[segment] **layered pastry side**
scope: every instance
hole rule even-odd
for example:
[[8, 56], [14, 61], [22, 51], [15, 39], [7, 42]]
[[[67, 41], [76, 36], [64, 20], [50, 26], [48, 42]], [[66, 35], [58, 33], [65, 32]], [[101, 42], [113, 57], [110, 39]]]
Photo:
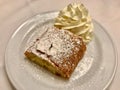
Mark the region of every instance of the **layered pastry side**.
[[29, 60], [34, 62], [39, 65], [44, 67], [53, 73], [60, 76], [67, 78], [69, 78], [76, 67], [78, 63], [82, 58], [86, 50], [86, 46], [81, 38], [81, 37], [78, 36], [66, 30], [59, 30], [58, 28], [52, 27], [50, 27], [46, 29], [46, 32], [41, 36], [37, 38], [33, 45], [26, 49], [25, 53], [24, 53], [25, 55]]

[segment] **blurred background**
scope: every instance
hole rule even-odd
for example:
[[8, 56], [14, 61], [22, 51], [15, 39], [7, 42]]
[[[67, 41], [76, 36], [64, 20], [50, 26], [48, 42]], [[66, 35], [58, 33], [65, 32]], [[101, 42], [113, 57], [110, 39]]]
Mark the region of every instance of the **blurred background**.
[[119, 90], [120, 88], [120, 64], [119, 60], [120, 54], [120, 16], [120, 0], [0, 0], [0, 90], [14, 90], [8, 79], [5, 71], [4, 62], [4, 57], [5, 49], [9, 39], [15, 30], [25, 21], [31, 17], [37, 14], [42, 12], [53, 11], [57, 11], [63, 8], [70, 3], [75, 2], [81, 2], [88, 8], [89, 12], [93, 19], [97, 20], [108, 32], [111, 36], [117, 48], [118, 54], [118, 68], [114, 79], [108, 90]]

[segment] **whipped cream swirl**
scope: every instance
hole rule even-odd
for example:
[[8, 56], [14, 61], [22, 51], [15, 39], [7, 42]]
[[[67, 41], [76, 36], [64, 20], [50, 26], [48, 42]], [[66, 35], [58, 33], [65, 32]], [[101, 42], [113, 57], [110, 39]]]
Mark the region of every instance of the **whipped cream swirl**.
[[93, 27], [92, 20], [88, 12], [88, 11], [83, 4], [79, 3], [78, 4], [74, 3], [73, 4], [69, 4], [69, 5], [59, 12], [58, 16], [55, 20], [54, 26], [59, 27], [57, 28], [68, 30], [74, 33], [75, 34], [76, 34], [82, 37], [82, 38], [85, 43], [89, 43], [91, 41], [93, 34]]

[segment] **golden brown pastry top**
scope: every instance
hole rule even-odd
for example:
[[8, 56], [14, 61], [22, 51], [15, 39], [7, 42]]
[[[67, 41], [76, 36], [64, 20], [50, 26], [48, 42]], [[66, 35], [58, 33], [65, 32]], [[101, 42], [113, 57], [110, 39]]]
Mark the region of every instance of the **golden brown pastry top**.
[[57, 61], [63, 60], [61, 59], [64, 58], [69, 57], [69, 55], [73, 54], [72, 49], [75, 48], [77, 53], [77, 51], [78, 51], [81, 45], [79, 45], [83, 42], [79, 39], [81, 39], [79, 36], [75, 35], [74, 36], [71, 32], [64, 30], [61, 29], [60, 31], [58, 28], [52, 27], [48, 27], [50, 28], [46, 30], [49, 30], [47, 31], [46, 32], [42, 38], [40, 38], [40, 39], [36, 46], [36, 49], [41, 51], [45, 53], [50, 56]]
[[[33, 45], [28, 48], [25, 53], [25, 54], [28, 58], [33, 59], [33, 61], [37, 60], [39, 63], [39, 60], [44, 60], [50, 64], [56, 69], [57, 69], [59, 73], [60, 71], [59, 75], [60, 74], [64, 77], [65, 77], [69, 78], [72, 72], [73, 72], [79, 61], [83, 56], [86, 49], [86, 46], [83, 41], [79, 36], [72, 33], [66, 30], [61, 30], [57, 28], [53, 27], [51, 27], [44, 29], [46, 31], [40, 36], [39, 36], [33, 44]], [[40, 58], [41, 59], [36, 59], [36, 57]]]

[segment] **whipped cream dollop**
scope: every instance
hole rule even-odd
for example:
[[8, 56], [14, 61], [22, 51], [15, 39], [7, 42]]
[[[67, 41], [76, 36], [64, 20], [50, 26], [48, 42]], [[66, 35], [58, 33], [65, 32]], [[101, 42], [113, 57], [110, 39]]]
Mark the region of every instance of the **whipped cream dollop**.
[[64, 9], [59, 12], [58, 16], [55, 20], [54, 26], [56, 26], [58, 28], [68, 30], [74, 33], [75, 34], [76, 34], [82, 37], [82, 38], [85, 43], [89, 43], [91, 41], [93, 34], [93, 27], [92, 20], [88, 12], [88, 11], [83, 4], [79, 3], [72, 3], [74, 4], [70, 4], [64, 8]]

